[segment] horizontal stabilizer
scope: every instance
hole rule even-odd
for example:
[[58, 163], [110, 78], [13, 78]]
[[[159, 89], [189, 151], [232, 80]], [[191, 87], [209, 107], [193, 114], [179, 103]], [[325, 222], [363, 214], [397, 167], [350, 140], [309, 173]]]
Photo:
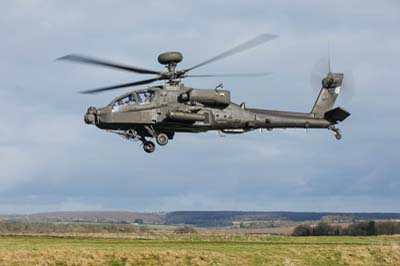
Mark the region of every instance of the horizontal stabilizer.
[[328, 111], [324, 114], [324, 118], [329, 121], [334, 122], [340, 121], [341, 122], [345, 120], [349, 115], [350, 117], [350, 113], [340, 107], [337, 107], [333, 109]]

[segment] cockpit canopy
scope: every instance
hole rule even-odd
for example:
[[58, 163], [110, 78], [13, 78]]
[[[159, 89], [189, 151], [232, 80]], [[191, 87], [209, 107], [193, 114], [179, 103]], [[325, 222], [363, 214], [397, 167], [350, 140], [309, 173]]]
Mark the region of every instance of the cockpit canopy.
[[144, 90], [137, 90], [118, 96], [108, 105], [113, 107], [113, 109], [119, 108], [119, 107], [127, 105], [144, 105], [152, 103], [154, 100], [156, 95], [156, 91], [151, 89], [148, 89]]

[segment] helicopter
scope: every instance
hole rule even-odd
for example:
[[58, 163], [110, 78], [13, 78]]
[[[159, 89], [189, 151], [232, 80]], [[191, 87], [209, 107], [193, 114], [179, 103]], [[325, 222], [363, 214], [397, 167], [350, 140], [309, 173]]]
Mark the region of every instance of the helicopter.
[[225, 134], [242, 134], [256, 129], [295, 128], [302, 128], [306, 129], [323, 128], [333, 131], [337, 140], [342, 138], [341, 130], [335, 126], [343, 121], [351, 114], [341, 107], [333, 108], [336, 99], [340, 93], [344, 77], [344, 73], [332, 73], [330, 70], [322, 80], [319, 94], [310, 112], [296, 112], [249, 108], [244, 103], [238, 104], [231, 101], [230, 91], [223, 88], [222, 84], [212, 89], [200, 89], [187, 86], [181, 81], [185, 78], [192, 77], [249, 77], [264, 76], [271, 73], [243, 73], [212, 75], [190, 75], [189, 72], [205, 65], [252, 48], [276, 38], [274, 34], [262, 34], [254, 38], [189, 68], [177, 70], [177, 66], [183, 59], [183, 55], [179, 52], [168, 52], [158, 55], [158, 62], [166, 67], [167, 71], [152, 70], [76, 54], [70, 54], [58, 59], [77, 63], [81, 63], [105, 67], [134, 73], [156, 75], [152, 78], [128, 83], [82, 91], [85, 94], [94, 94], [112, 90], [147, 84], [159, 81], [167, 81], [163, 84], [128, 92], [116, 97], [107, 105], [101, 108], [89, 107], [84, 117], [85, 123], [119, 135], [126, 139], [141, 142], [145, 152], [150, 153], [155, 151], [155, 143], [149, 139], [154, 138], [158, 145], [165, 146], [178, 132], [195, 133], [213, 131], [221, 132]]

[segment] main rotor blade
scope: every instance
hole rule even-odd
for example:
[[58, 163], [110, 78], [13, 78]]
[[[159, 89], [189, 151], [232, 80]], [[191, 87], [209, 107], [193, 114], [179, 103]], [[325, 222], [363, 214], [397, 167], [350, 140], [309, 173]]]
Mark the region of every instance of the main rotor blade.
[[213, 62], [227, 57], [255, 47], [261, 44], [276, 38], [278, 37], [277, 35], [267, 34], [262, 34], [250, 40], [239, 45], [220, 54], [205, 61], [190, 68], [183, 70], [179, 72], [185, 73], [189, 71], [202, 66]]
[[103, 66], [116, 69], [128, 71], [143, 74], [153, 74], [160, 75], [163, 73], [162, 72], [151, 70], [126, 65], [118, 63], [114, 63], [112, 62], [94, 58], [81, 55], [72, 54], [61, 57], [56, 60], [65, 60], [74, 62], [81, 63], [96, 65]]
[[238, 73], [220, 74], [209, 74], [191, 75], [186, 75], [183, 77], [253, 77], [266, 76], [272, 74], [269, 72], [264, 72], [262, 73]]
[[80, 93], [87, 94], [94, 94], [106, 91], [117, 89], [134, 86], [146, 84], [154, 82], [160, 80], [165, 79], [162, 77], [158, 77], [156, 78], [155, 78], [128, 83], [112, 86], [105, 87], [94, 89], [82, 91], [80, 91]]

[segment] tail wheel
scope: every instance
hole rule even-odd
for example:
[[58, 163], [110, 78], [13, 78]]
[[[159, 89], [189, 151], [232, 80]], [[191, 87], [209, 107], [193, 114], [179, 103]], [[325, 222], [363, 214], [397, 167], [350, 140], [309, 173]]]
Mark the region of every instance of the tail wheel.
[[155, 150], [155, 144], [151, 141], [147, 141], [143, 143], [143, 148], [145, 152], [150, 153], [154, 152]]
[[339, 140], [343, 137], [342, 136], [341, 132], [339, 128], [335, 127], [335, 125], [331, 125], [329, 128], [329, 130], [331, 130], [335, 133], [335, 137], [338, 141]]
[[157, 143], [161, 146], [163, 146], [167, 144], [168, 143], [168, 139], [169, 139], [167, 134], [163, 133], [159, 133], [158, 135], [157, 133], [156, 139]]

